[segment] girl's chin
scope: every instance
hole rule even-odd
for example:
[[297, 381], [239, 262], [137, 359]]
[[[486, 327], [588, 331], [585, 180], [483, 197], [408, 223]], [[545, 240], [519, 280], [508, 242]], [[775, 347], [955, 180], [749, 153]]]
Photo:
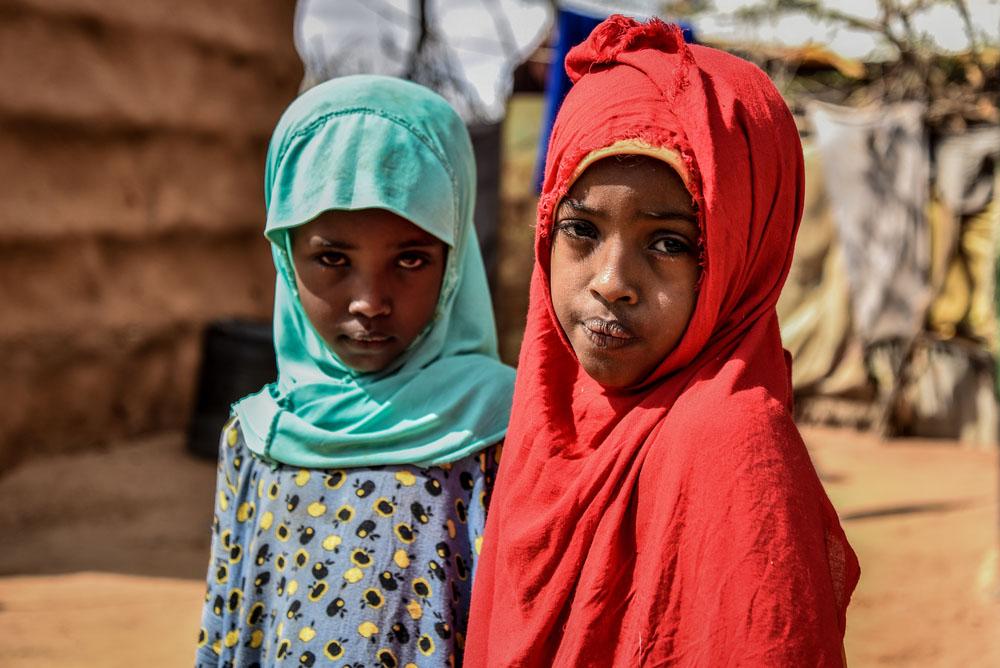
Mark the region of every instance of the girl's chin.
[[343, 363], [355, 371], [365, 373], [371, 373], [380, 371], [390, 365], [398, 355], [395, 350], [395, 346], [369, 346], [365, 347], [338, 345], [333, 347], [334, 351]]
[[583, 369], [587, 375], [604, 387], [613, 388], [623, 388], [634, 384], [641, 376], [641, 371], [637, 371], [629, 360], [623, 358], [627, 357], [620, 351], [589, 347], [577, 353], [577, 357]]

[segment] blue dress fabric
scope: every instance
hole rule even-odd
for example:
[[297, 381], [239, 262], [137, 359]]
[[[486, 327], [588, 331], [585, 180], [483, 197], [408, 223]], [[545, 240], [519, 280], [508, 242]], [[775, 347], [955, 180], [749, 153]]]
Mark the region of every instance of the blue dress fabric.
[[500, 446], [494, 446], [447, 465], [424, 468], [408, 465], [337, 469], [305, 469], [267, 463], [248, 450], [237, 418], [225, 426], [221, 439], [211, 557], [195, 666], [263, 667], [268, 666], [350, 666], [423, 667], [460, 665], [474, 572], [482, 538], [489, 495], [495, 476]]

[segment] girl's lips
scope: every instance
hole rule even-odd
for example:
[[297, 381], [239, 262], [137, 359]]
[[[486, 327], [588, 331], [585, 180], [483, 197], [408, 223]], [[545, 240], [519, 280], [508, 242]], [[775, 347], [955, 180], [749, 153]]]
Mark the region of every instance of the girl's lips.
[[590, 318], [581, 323], [585, 334], [595, 347], [607, 349], [618, 349], [635, 343], [638, 339], [632, 332], [619, 321], [615, 320], [606, 320], [599, 318]]
[[396, 337], [389, 335], [376, 332], [365, 333], [345, 334], [340, 337], [349, 347], [359, 351], [378, 351], [389, 345]]

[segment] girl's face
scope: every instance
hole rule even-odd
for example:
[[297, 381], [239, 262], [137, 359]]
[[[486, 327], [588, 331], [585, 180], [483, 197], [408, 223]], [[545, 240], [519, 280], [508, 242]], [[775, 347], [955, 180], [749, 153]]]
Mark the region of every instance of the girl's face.
[[678, 174], [664, 162], [649, 158], [632, 156], [602, 159], [586, 169], [559, 204], [554, 220], [550, 276], [554, 311], [585, 372], [606, 387], [623, 387], [635, 384], [652, 372], [681, 339], [694, 309], [699, 271], [699, 229], [694, 203]]
[[382, 370], [401, 354], [423, 330], [433, 315], [438, 301], [446, 259], [446, 248], [443, 242], [396, 214], [380, 209], [327, 211], [309, 223], [294, 229], [292, 235], [292, 253], [301, 304], [310, 321], [321, 337], [345, 364], [357, 371], [372, 372]]

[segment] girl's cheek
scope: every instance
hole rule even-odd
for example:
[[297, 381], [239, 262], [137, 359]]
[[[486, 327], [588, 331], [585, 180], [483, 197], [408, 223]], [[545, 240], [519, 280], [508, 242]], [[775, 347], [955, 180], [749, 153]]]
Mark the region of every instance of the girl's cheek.
[[560, 307], [567, 308], [587, 291], [587, 287], [590, 282], [592, 271], [585, 259], [577, 258], [563, 254], [560, 258], [553, 257], [550, 273], [551, 281], [550, 290], [554, 306], [558, 311]]
[[417, 332], [421, 331], [430, 321], [433, 315], [439, 299], [441, 280], [440, 272], [425, 271], [404, 278], [400, 288], [394, 296], [394, 302], [399, 313], [403, 314], [408, 328]]

